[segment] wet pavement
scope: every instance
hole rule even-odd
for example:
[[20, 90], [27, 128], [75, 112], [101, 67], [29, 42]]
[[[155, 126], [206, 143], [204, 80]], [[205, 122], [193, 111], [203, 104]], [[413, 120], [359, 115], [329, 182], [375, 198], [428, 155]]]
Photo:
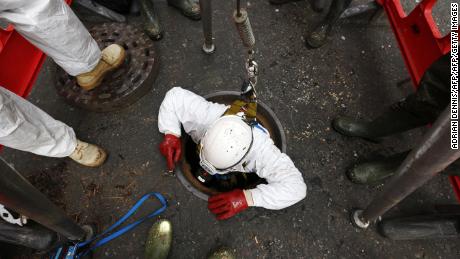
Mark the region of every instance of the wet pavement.
[[[175, 86], [181, 86], [203, 95], [222, 90], [239, 90], [244, 73], [244, 50], [231, 19], [233, 5], [228, 1], [214, 1], [214, 34], [217, 51], [209, 57], [201, 52], [202, 38], [201, 23], [188, 20], [164, 2], [155, 1], [165, 32], [164, 39], [156, 43], [160, 56], [160, 71], [152, 90], [136, 103], [120, 111], [108, 113], [92, 113], [69, 106], [57, 95], [54, 86], [55, 64], [48, 59], [30, 97], [31, 101], [55, 117], [73, 126], [79, 138], [102, 145], [111, 153], [106, 164], [96, 169], [84, 168], [67, 159], [47, 158], [8, 149], [2, 155], [33, 181], [35, 174], [46, 175], [34, 180], [42, 185], [48, 179], [55, 177], [60, 181], [51, 181], [47, 188], [51, 198], [78, 222], [95, 224], [102, 231], [127, 211], [143, 194], [153, 191], [163, 193], [169, 201], [169, 209], [159, 217], [172, 220], [174, 234], [171, 258], [203, 258], [215, 248], [226, 246], [234, 249], [239, 258], [460, 258], [460, 240], [392, 241], [378, 235], [374, 226], [367, 230], [359, 230], [351, 225], [347, 215], [352, 207], [364, 207], [383, 186], [362, 186], [349, 183], [344, 173], [355, 162], [408, 149], [416, 143], [425, 129], [419, 129], [385, 139], [383, 143], [377, 144], [341, 136], [331, 129], [330, 122], [337, 115], [348, 115], [358, 118], [370, 119], [381, 113], [386, 107], [413, 91], [410, 84], [397, 85], [409, 77], [392, 32], [384, 17], [370, 24], [364, 16], [340, 22], [328, 43], [320, 49], [312, 50], [305, 48], [302, 37], [311, 29], [317, 16], [313, 15], [307, 2], [298, 2], [282, 6], [270, 6], [267, 1], [251, 1], [249, 12], [257, 43], [256, 58], [260, 67], [259, 96], [279, 116], [287, 136], [287, 152], [303, 174], [308, 190], [307, 198], [287, 209], [276, 211], [252, 208], [226, 221], [218, 221], [208, 212], [205, 202], [192, 195], [177, 180], [166, 172], [164, 160], [158, 150], [158, 145], [162, 139], [157, 127], [158, 108], [167, 90]], [[417, 191], [385, 216], [403, 215], [431, 209], [433, 204], [457, 203], [446, 176], [439, 176]], [[95, 258], [143, 258], [145, 240], [149, 228], [157, 219], [153, 219], [95, 252]], [[138, 215], [154, 210], [159, 204], [151, 202]], [[448, 0], [441, 6], [437, 6], [436, 12], [446, 15]], [[139, 18], [132, 18], [129, 23], [138, 24]], [[445, 15], [436, 21], [445, 24]]]

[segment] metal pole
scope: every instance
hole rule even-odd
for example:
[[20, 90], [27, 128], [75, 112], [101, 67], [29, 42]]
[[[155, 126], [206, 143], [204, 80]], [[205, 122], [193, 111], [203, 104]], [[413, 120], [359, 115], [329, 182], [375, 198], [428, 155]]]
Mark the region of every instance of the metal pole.
[[34, 224], [29, 224], [22, 226], [15, 225], [2, 220], [0, 220], [0, 242], [3, 242], [27, 247], [41, 251], [45, 251], [57, 246], [65, 243], [66, 239], [60, 237], [57, 233], [46, 228], [36, 223]]
[[1, 157], [0, 158], [0, 203], [16, 212], [21, 214], [64, 236], [70, 240], [82, 240], [85, 238], [86, 234], [85, 230], [72, 221], [64, 212], [55, 205], [45, 196], [33, 186]]
[[365, 210], [355, 210], [351, 215], [353, 223], [359, 227], [363, 228], [367, 228], [370, 222], [374, 221], [409, 195], [460, 157], [460, 150], [451, 149], [450, 144], [450, 121], [450, 104], [439, 117], [431, 128], [426, 134], [421, 142], [415, 149], [411, 151], [407, 157], [398, 169], [395, 175], [389, 183], [385, 185], [385, 189], [376, 197], [371, 202]]
[[201, 0], [199, 1], [200, 5], [203, 27], [204, 39], [204, 43], [202, 49], [206, 54], [210, 54], [214, 52], [215, 50], [215, 46], [213, 42], [212, 23], [212, 9], [211, 0]]

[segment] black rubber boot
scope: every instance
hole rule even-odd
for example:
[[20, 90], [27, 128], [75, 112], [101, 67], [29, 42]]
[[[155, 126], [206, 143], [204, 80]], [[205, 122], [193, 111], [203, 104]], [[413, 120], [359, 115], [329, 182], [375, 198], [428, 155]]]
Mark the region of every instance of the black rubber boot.
[[273, 5], [281, 5], [292, 2], [301, 1], [299, 0], [269, 0], [269, 3]]
[[139, 0], [139, 7], [144, 20], [144, 30], [147, 35], [153, 40], [160, 40], [163, 36], [163, 32], [161, 26], [160, 26], [158, 17], [155, 12], [154, 9], [153, 1], [151, 0]]
[[[383, 180], [394, 175], [399, 167], [403, 162], [407, 156], [410, 152], [410, 150], [404, 152], [398, 153], [384, 158], [366, 162], [355, 165], [346, 172], [347, 176], [353, 183], [362, 184], [377, 184]], [[460, 161], [458, 160], [452, 163], [443, 171], [440, 173], [446, 176], [460, 176]]]
[[332, 127], [338, 132], [346, 136], [359, 137], [366, 139], [375, 141], [379, 138], [429, 124], [434, 122], [439, 115], [445, 108], [449, 102], [450, 98], [450, 54], [448, 53], [436, 61], [427, 71], [423, 77], [417, 92], [411, 94], [405, 99], [392, 105], [389, 110], [374, 120], [370, 122], [359, 121], [344, 117], [339, 117], [333, 120]]
[[322, 12], [326, 7], [328, 1], [326, 0], [310, 0], [310, 4], [312, 9], [316, 12]]
[[199, 2], [196, 0], [168, 0], [168, 5], [170, 5], [180, 10], [184, 16], [185, 16], [193, 20], [199, 20], [201, 19], [200, 8]]
[[353, 137], [358, 137], [375, 142], [379, 142], [380, 138], [412, 129], [423, 126], [430, 122], [425, 118], [417, 117], [403, 109], [396, 108], [394, 106], [377, 118], [370, 122], [366, 122], [352, 119], [347, 117], [339, 117], [334, 119], [332, 123], [333, 129], [343, 135]]
[[322, 24], [318, 26], [307, 36], [306, 41], [307, 47], [314, 48], [318, 48], [322, 46], [326, 43], [327, 39], [332, 27], [332, 25], [328, 24]]
[[[336, 23], [340, 16], [346, 9], [350, 4], [352, 0], [333, 0], [331, 4], [327, 15], [323, 21], [306, 37], [306, 43], [307, 47], [314, 48], [318, 48], [325, 44], [334, 24]], [[315, 7], [325, 6], [324, 0], [316, 0], [313, 3], [318, 6]]]
[[361, 163], [354, 166], [347, 171], [347, 176], [353, 183], [362, 184], [376, 184], [385, 179], [394, 175], [394, 174], [398, 168], [404, 160], [410, 151], [405, 152], [396, 154], [382, 159]]
[[413, 240], [422, 239], [445, 238], [457, 238], [460, 236], [458, 230], [460, 215], [454, 216], [430, 215], [425, 216], [420, 216], [404, 217], [384, 220], [379, 223], [378, 228], [380, 234], [392, 240]]

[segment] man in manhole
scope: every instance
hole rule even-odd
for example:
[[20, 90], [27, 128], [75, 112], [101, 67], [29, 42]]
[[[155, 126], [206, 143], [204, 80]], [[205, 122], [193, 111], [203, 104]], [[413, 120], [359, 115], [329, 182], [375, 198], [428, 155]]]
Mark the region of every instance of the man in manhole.
[[181, 158], [181, 125], [199, 147], [200, 166], [211, 176], [225, 175], [233, 171], [255, 173], [260, 177], [266, 179], [267, 184], [259, 184], [255, 188], [243, 190], [237, 189], [211, 196], [208, 200], [208, 208], [220, 220], [229, 218], [251, 206], [262, 207], [275, 210], [286, 208], [302, 200], [306, 195], [306, 186], [300, 172], [289, 157], [283, 153], [275, 146], [266, 129], [259, 124], [250, 124], [246, 119], [245, 113], [239, 112], [232, 114], [230, 107], [226, 105], [206, 101], [204, 98], [182, 88], [176, 87], [168, 91], [160, 107], [158, 122], [160, 132], [165, 134], [164, 139], [160, 146], [160, 150], [167, 160], [167, 166], [170, 171], [174, 170], [175, 164]]

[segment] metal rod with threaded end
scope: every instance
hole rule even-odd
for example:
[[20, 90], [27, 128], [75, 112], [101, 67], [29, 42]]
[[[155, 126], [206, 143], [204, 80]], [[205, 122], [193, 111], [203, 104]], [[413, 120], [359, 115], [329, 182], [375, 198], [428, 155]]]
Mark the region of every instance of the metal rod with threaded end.
[[214, 52], [215, 50], [215, 46], [213, 42], [212, 23], [212, 9], [211, 0], [201, 0], [199, 1], [200, 5], [203, 27], [204, 39], [204, 43], [202, 48], [203, 50], [206, 54], [210, 54]]
[[241, 1], [239, 0], [236, 1], [236, 6], [237, 16], [240, 17], [241, 15]]

